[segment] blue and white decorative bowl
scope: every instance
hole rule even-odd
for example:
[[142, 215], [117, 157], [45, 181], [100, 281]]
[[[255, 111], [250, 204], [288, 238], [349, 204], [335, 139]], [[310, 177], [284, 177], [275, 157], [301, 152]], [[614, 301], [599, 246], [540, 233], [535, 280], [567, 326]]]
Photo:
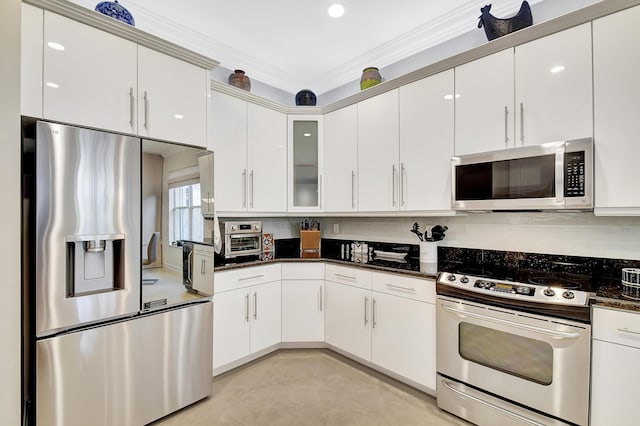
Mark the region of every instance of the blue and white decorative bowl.
[[117, 0], [113, 1], [102, 1], [96, 5], [95, 10], [96, 11], [121, 21], [132, 26], [135, 26], [135, 21], [133, 17], [129, 11], [125, 8], [119, 4]]

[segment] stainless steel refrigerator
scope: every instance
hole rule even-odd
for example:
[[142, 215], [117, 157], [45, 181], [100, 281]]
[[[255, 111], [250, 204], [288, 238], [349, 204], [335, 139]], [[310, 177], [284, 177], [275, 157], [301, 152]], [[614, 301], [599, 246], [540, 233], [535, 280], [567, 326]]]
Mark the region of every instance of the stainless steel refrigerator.
[[209, 395], [211, 391], [212, 303], [208, 301], [151, 312], [141, 312], [141, 199], [141, 139], [54, 123], [23, 119], [23, 353], [23, 392], [25, 404], [24, 423], [42, 425], [143, 425]]

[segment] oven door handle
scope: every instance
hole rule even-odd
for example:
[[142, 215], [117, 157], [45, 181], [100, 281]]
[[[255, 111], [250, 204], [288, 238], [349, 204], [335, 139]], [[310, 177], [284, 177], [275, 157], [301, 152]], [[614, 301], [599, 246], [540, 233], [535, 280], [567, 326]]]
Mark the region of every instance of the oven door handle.
[[480, 314], [473, 313], [453, 308], [443, 303], [441, 304], [442, 308], [459, 316], [479, 319], [513, 327], [546, 335], [558, 339], [575, 339], [580, 337], [580, 333], [570, 332], [565, 332], [547, 329], [540, 327], [528, 325]]
[[446, 380], [442, 379], [440, 383], [452, 392], [486, 406], [497, 411], [531, 425], [538, 426], [545, 426], [540, 423], [519, 414], [504, 408], [483, 400], [479, 398], [466, 393], [451, 386]]

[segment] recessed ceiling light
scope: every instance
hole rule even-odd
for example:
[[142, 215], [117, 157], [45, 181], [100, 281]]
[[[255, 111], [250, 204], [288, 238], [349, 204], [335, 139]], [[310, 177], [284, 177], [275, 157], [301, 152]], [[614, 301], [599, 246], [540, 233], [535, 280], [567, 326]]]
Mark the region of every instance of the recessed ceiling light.
[[49, 42], [47, 43], [48, 47], [49, 47], [55, 50], [62, 51], [66, 50], [65, 49], [65, 48], [62, 44], [54, 42]]
[[303, 136], [308, 137], [312, 136], [311, 135], [311, 133], [304, 133]]
[[550, 71], [552, 73], [558, 73], [564, 70], [565, 68], [564, 66], [560, 65], [559, 65], [551, 68]]
[[329, 6], [328, 11], [329, 16], [336, 18], [343, 16], [343, 15], [345, 11], [344, 6], [338, 3], [336, 3]]
[[176, 114], [173, 116], [177, 119], [182, 119], [185, 117], [181, 114]]
[[47, 86], [53, 88], [59, 88], [59, 85], [55, 83], [51, 82], [47, 82], [46, 85]]

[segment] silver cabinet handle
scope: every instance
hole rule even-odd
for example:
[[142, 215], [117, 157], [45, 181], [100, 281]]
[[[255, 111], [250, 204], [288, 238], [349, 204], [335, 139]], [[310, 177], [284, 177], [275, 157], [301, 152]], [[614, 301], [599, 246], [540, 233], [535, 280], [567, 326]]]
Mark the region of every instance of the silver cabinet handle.
[[640, 331], [628, 330], [630, 329], [624, 328], [618, 328], [617, 331], [623, 333], [633, 334], [636, 335], [640, 335]]
[[520, 135], [521, 145], [524, 145], [524, 106], [522, 102], [520, 104], [520, 128], [521, 132]]
[[319, 311], [322, 312], [323, 310], [323, 288], [321, 285], [319, 288]]
[[442, 379], [441, 384], [451, 391], [463, 397], [471, 400], [507, 415], [534, 426], [542, 426], [544, 425], [533, 420], [499, 406], [498, 406], [462, 391], [454, 388], [446, 380]]
[[390, 283], [386, 283], [385, 286], [393, 289], [397, 289], [407, 291], [415, 292], [416, 290], [415, 288], [409, 287], [400, 286]]
[[367, 308], [368, 310], [368, 297], [365, 296], [364, 299], [364, 326], [366, 327], [368, 323]]
[[260, 275], [256, 275], [247, 277], [238, 278], [238, 281], [243, 281], [255, 279], [259, 278], [264, 277], [264, 274], [258, 274]]
[[555, 338], [561, 339], [568, 338], [573, 339], [581, 337], [579, 333], [557, 331], [515, 322], [492, 317], [480, 314], [473, 313], [453, 308], [445, 304], [441, 304], [442, 308], [448, 311], [456, 314], [461, 317], [475, 318], [509, 326], [520, 329], [546, 335]]
[[242, 173], [242, 201], [242, 207], [245, 208], [247, 207], [247, 171], [245, 168]]
[[400, 183], [400, 202], [402, 207], [404, 207], [406, 203], [405, 202], [405, 193], [404, 189], [405, 183], [405, 178], [406, 170], [404, 164], [405, 163], [401, 163], [400, 174], [399, 185]]
[[392, 164], [392, 206], [395, 207], [396, 205], [396, 168], [395, 164]]
[[131, 86], [129, 94], [130, 102], [130, 118], [129, 123], [132, 128], [133, 128], [134, 124], [134, 120], [135, 102], [135, 98], [133, 93], [133, 89]]
[[254, 311], [253, 316], [254, 320], [257, 320], [257, 292], [258, 291], [254, 292]]
[[508, 106], [505, 106], [504, 108], [505, 128], [505, 148], [507, 148], [509, 143], [508, 136]]
[[372, 298], [372, 327], [375, 328], [377, 323], [376, 322], [376, 299], [374, 298]]
[[204, 258], [202, 259], [201, 260], [201, 275], [204, 275], [206, 271], [206, 266], [205, 268], [206, 262]]
[[145, 90], [144, 95], [144, 128], [148, 130], [149, 106], [149, 102], [147, 93]]
[[318, 206], [321, 210], [322, 206], [322, 202], [323, 194], [322, 190], [323, 182], [323, 175], [319, 175], [319, 179], [318, 198]]
[[357, 278], [354, 276], [350, 276], [338, 273], [334, 273], [334, 276], [341, 278], [354, 280]]
[[245, 320], [248, 324], [249, 321], [249, 293], [245, 294]]
[[351, 175], [351, 179], [352, 199], [352, 209], [355, 209], [355, 175], [356, 177], [355, 171], [352, 170]]
[[254, 172], [255, 171], [251, 170], [250, 175], [250, 207], [253, 208], [254, 206]]

